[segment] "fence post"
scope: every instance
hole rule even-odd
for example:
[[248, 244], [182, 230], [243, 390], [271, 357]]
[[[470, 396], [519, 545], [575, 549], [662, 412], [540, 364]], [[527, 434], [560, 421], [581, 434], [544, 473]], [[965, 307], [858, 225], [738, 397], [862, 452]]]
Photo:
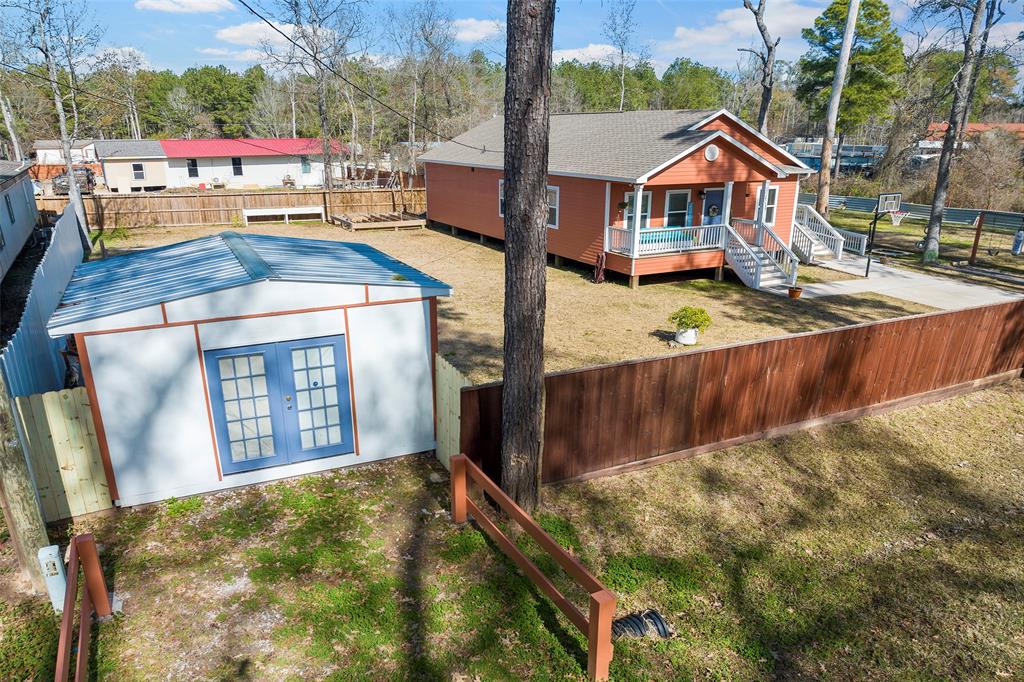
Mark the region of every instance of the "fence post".
[[86, 585], [98, 617], [104, 618], [111, 615], [111, 606], [107, 588], [104, 579], [98, 556], [95, 540], [93, 534], [83, 534], [75, 538], [77, 549], [85, 580]]
[[976, 221], [976, 230], [971, 252], [971, 254], [968, 260], [969, 264], [973, 266], [976, 262], [976, 258], [981, 236], [986, 214], [987, 212], [981, 211]]
[[588, 655], [588, 674], [591, 680], [607, 680], [609, 675], [609, 668], [613, 653], [613, 648], [611, 639], [612, 631], [612, 621], [614, 614], [616, 602], [615, 594], [607, 590], [591, 593], [588, 626], [589, 630], [588, 635], [589, 648]]
[[451, 502], [452, 506], [451, 515], [454, 523], [465, 523], [467, 518], [466, 496], [467, 492], [467, 483], [466, 478], [467, 474], [466, 457], [463, 453], [450, 457]]

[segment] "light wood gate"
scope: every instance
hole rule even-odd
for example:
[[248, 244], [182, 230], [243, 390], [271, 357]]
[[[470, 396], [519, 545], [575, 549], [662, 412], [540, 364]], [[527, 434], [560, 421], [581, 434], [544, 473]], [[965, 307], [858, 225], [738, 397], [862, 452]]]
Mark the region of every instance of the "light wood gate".
[[107, 509], [113, 506], [103, 467], [89, 400], [86, 389], [81, 387], [15, 398], [18, 415], [24, 428], [24, 436], [29, 454], [29, 462], [42, 505], [44, 519], [49, 522]]
[[445, 467], [450, 469], [449, 461], [451, 456], [459, 453], [461, 434], [461, 389], [471, 384], [467, 378], [438, 353], [435, 364], [436, 378], [436, 416], [437, 420], [436, 449], [437, 457]]

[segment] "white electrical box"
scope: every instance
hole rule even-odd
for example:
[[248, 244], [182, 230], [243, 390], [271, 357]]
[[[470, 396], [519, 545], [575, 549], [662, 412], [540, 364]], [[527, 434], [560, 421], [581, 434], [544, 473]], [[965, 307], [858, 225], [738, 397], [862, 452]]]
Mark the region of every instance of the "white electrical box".
[[66, 587], [66, 580], [65, 567], [57, 545], [52, 545], [38, 550], [38, 559], [44, 577], [47, 590], [53, 609], [58, 613], [62, 613], [64, 603]]

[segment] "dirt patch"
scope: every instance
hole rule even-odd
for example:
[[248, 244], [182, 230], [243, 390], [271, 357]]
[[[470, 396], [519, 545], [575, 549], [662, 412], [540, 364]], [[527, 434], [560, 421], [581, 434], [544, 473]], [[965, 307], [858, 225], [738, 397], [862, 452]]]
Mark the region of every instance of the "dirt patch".
[[[794, 300], [747, 288], [735, 279], [714, 283], [706, 271], [647, 278], [638, 290], [631, 290], [621, 278], [597, 285], [590, 282], [591, 268], [571, 266], [548, 268], [545, 369], [553, 371], [622, 360], [685, 352], [668, 346], [673, 330], [666, 318], [683, 305], [705, 307], [714, 321], [699, 343], [701, 347], [745, 341], [931, 311], [929, 307], [875, 294]], [[454, 286], [453, 297], [439, 300], [440, 352], [476, 383], [500, 378], [502, 360], [504, 255], [499, 244], [481, 245], [476, 239], [458, 238], [435, 230], [356, 232], [322, 224], [260, 225], [258, 233], [368, 243]], [[218, 233], [223, 227], [198, 228], [143, 228], [125, 231], [107, 245], [111, 253], [151, 247]], [[842, 276], [822, 268], [800, 269], [820, 278]]]

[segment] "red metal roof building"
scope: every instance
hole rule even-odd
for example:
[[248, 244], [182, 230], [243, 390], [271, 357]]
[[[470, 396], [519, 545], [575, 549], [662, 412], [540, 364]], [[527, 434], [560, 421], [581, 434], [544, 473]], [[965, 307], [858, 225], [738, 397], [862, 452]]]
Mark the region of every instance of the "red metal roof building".
[[[318, 138], [248, 138], [246, 139], [168, 139], [160, 141], [167, 158], [206, 158], [229, 157], [283, 156], [316, 156], [322, 154], [322, 144]], [[348, 146], [333, 140], [332, 147], [333, 153], [348, 153]]]
[[[989, 123], [979, 122], [972, 122], [967, 124], [966, 136], [968, 137], [980, 134], [994, 130], [1003, 130], [1015, 134], [1020, 141], [1024, 142], [1024, 123], [1004, 122], [993, 122]], [[934, 122], [929, 125], [927, 139], [934, 141], [941, 140], [945, 134], [948, 124], [947, 122]]]

